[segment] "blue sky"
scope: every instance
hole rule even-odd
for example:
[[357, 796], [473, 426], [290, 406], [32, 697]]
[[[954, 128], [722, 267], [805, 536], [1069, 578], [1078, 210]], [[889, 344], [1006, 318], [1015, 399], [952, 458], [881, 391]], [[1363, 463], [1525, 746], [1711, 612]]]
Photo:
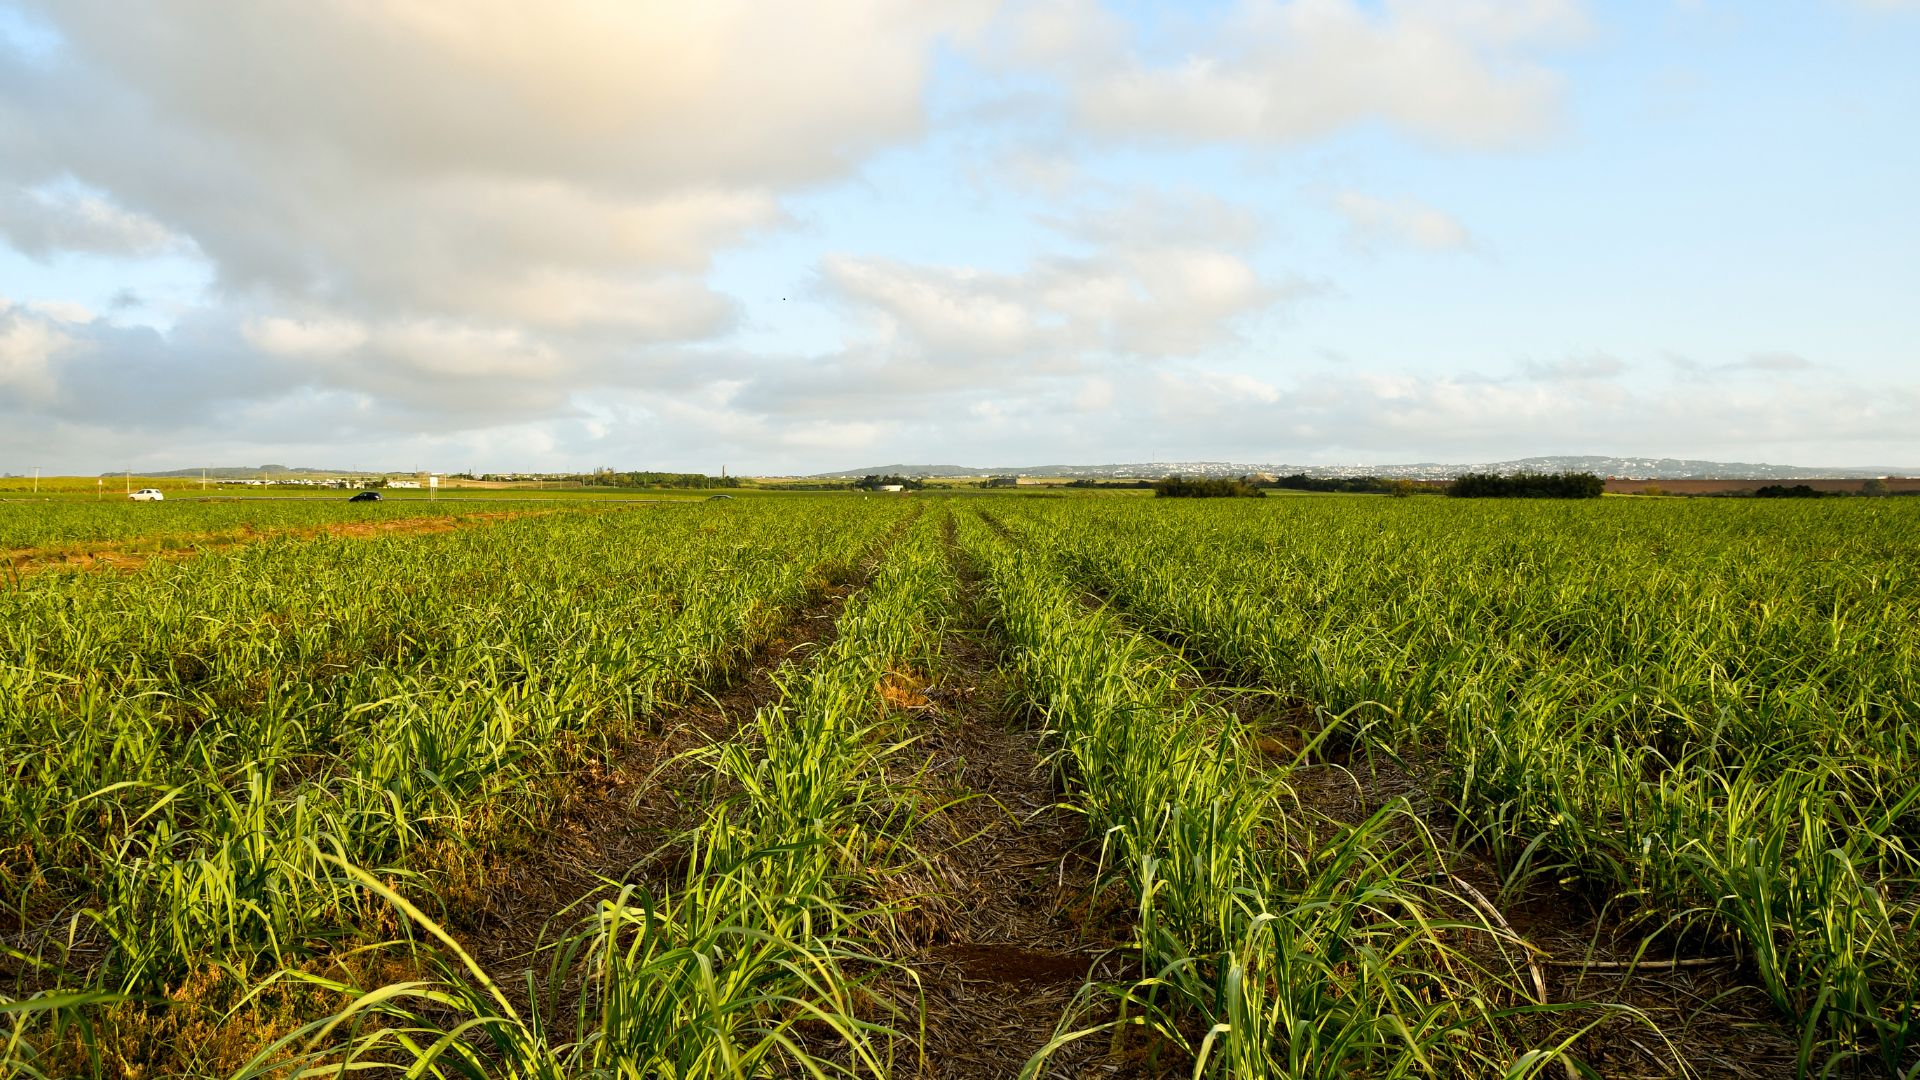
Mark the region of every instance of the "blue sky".
[[1550, 452], [1920, 467], [1920, 138], [1920, 4], [1890, 0], [1583, 4], [1575, 0], [1248, 0], [1214, 4], [854, 0], [783, 12], [758, 4], [561, 3], [476, 10], [448, 0], [381, 5], [0, 0], [0, 472], [257, 463], [508, 469], [648, 467], [792, 473], [897, 461], [1008, 465], [1162, 458], [1288, 463], [1492, 460]]

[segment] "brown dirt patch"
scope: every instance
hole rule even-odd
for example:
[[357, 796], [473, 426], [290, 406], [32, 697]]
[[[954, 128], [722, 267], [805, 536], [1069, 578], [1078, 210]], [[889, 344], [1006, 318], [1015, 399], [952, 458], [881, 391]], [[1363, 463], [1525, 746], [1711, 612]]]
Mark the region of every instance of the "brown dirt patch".
[[[1792, 486], [1804, 484], [1820, 492], [1859, 494], [1866, 481], [1861, 478], [1772, 479], [1680, 479], [1658, 480], [1636, 479], [1607, 479], [1604, 488], [1608, 493], [1641, 494], [1653, 490], [1666, 495], [1720, 495], [1751, 492], [1763, 486], [1778, 484]], [[1888, 492], [1920, 492], [1920, 477], [1890, 477], [1882, 481]]]
[[1007, 984], [1079, 983], [1087, 979], [1097, 965], [1099, 958], [1076, 954], [1054, 952], [1001, 944], [951, 944], [931, 950], [931, 955], [936, 961], [958, 966], [960, 978]]

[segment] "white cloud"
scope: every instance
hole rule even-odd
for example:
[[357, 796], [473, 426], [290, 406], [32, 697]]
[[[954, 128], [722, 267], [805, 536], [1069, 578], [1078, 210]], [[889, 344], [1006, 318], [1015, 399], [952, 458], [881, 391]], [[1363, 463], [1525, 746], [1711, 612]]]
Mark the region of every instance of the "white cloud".
[[1616, 357], [1602, 354], [1570, 357], [1548, 363], [1530, 362], [1522, 364], [1521, 370], [1525, 378], [1536, 381], [1551, 382], [1609, 379], [1619, 376], [1628, 370], [1628, 365]]
[[[1017, 13], [1011, 47], [1000, 41], [1008, 63], [1062, 70], [1074, 114], [1088, 129], [1111, 136], [1282, 143], [1321, 136], [1356, 123], [1382, 121], [1427, 140], [1464, 145], [1498, 144], [1536, 135], [1549, 127], [1557, 107], [1559, 80], [1529, 58], [1534, 51], [1576, 41], [1585, 31], [1585, 18], [1574, 0], [1397, 0], [1376, 11], [1353, 0], [1243, 0], [1230, 17], [1200, 27], [1187, 50], [1166, 58], [1132, 42], [1088, 3], [1035, 3]], [[1095, 27], [1085, 39], [1066, 31], [1079, 19]]]
[[347, 352], [365, 344], [369, 335], [364, 324], [352, 319], [327, 319], [304, 321], [281, 317], [269, 317], [248, 322], [243, 328], [243, 336], [248, 343], [261, 350], [281, 357], [324, 356]]
[[1816, 370], [1816, 365], [1800, 354], [1784, 351], [1756, 352], [1737, 359], [1706, 363], [1685, 356], [1671, 355], [1667, 358], [1672, 368], [1683, 377], [1700, 381], [1724, 379], [1728, 377], [1742, 377], [1756, 374], [1781, 379]]
[[[560, 327], [602, 322], [645, 327], [650, 336], [702, 336], [726, 325], [718, 298], [693, 299], [699, 318], [663, 316], [687, 304], [715, 250], [782, 222], [781, 193], [843, 175], [874, 149], [921, 132], [920, 91], [940, 35], [965, 31], [985, 18], [985, 1], [857, 0], [804, 10], [735, 0], [688, 6], [582, 1], [537, 5], [421, 0], [312, 4], [270, 0], [233, 7], [176, 0], [129, 9], [110, 0], [51, 0], [28, 6], [65, 40], [54, 64], [15, 73], [0, 90], [0, 192], [0, 226], [20, 249], [149, 252], [185, 235], [211, 260], [223, 287], [372, 314], [522, 320]], [[47, 194], [70, 177], [85, 195]]]
[[830, 258], [823, 269], [827, 285], [859, 315], [878, 343], [970, 378], [1017, 362], [1028, 370], [1064, 372], [1101, 357], [1160, 357], [1191, 354], [1235, 340], [1237, 323], [1302, 291], [1300, 283], [1267, 281], [1244, 254], [1261, 231], [1257, 218], [1248, 210], [1211, 198], [1138, 191], [1128, 198], [1048, 222], [1066, 237], [1093, 249], [1084, 255], [1045, 255], [1018, 272], [994, 272], [846, 256]]
[[32, 188], [8, 189], [0, 185], [0, 235], [17, 251], [39, 259], [63, 251], [122, 256], [142, 256], [162, 253], [181, 246], [181, 239], [151, 217], [127, 211], [100, 194], [75, 189], [72, 185], [54, 183]]
[[[1364, 360], [1299, 376], [1287, 353], [1312, 354], [1269, 316], [1308, 287], [1277, 269], [1264, 215], [1201, 192], [1123, 189], [1166, 164], [1114, 143], [1286, 145], [1330, 133], [1379, 127], [1445, 146], [1509, 145], [1553, 128], [1560, 94], [1551, 54], [1583, 36], [1586, 20], [1573, 0], [1238, 0], [1226, 12], [1168, 6], [1133, 23], [1095, 0], [1013, 0], [1008, 18], [993, 19], [994, 0], [863, 0], [786, 7], [735, 0], [680, 6], [612, 0], [341, 0], [337, 3], [24, 0], [54, 42], [0, 69], [0, 233], [13, 248], [51, 264], [62, 254], [201, 260], [214, 285], [195, 308], [151, 273], [104, 281], [91, 306], [0, 303], [0, 452], [60, 445], [123, 455], [142, 440], [218, 455], [265, 443], [337, 464], [341, 445], [379, 454], [474, 455], [462, 464], [626, 454], [661, 462], [780, 461], [919, 446], [962, 457], [1067, 457], [1135, 443], [1143, 430], [1224, 453], [1338, 446], [1383, 453], [1598, 442], [1642, 453], [1710, 428], [1743, 453], [1757, 440], [1859, 439], [1862, 447], [1911, 445], [1914, 386], [1864, 387], [1786, 352], [1652, 366], [1597, 353], [1518, 365], [1501, 376], [1367, 373]], [[863, 165], [926, 133], [925, 101], [960, 97], [942, 132], [978, 165], [983, 216], [1016, 199], [1027, 226], [931, 249], [855, 247], [809, 234], [826, 185], [914, 183], [929, 159]], [[816, 257], [790, 247], [745, 274], [716, 256], [783, 230], [839, 254], [818, 261], [818, 289], [841, 322], [817, 318], [791, 354], [754, 353], [723, 343], [751, 339], [762, 316], [712, 283], [794, 273]], [[1359, 244], [1447, 251], [1472, 248], [1464, 223], [1414, 198], [1347, 190], [1331, 197]], [[948, 39], [999, 75], [958, 92], [931, 77]], [[166, 312], [167, 333], [114, 321], [144, 296]], [[1177, 162], [1202, 184], [1216, 163], [1203, 153]]]
[[25, 306], [37, 313], [57, 322], [83, 324], [92, 322], [97, 315], [85, 305], [70, 301], [52, 300], [30, 302]]
[[72, 346], [72, 340], [47, 318], [37, 318], [27, 311], [0, 301], [0, 387], [26, 403], [39, 403], [51, 396], [56, 386], [52, 366], [55, 355]]
[[1811, 382], [1784, 396], [1755, 373], [1723, 379], [1709, 395], [1683, 380], [1625, 382], [1610, 374], [1626, 364], [1609, 357], [1575, 357], [1559, 363], [1527, 364], [1497, 376], [1371, 371], [1266, 377], [1194, 364], [1171, 368], [1144, 382], [1126, 385], [1106, 418], [1112, 441], [1125, 445], [1128, 430], [1155, 430], [1164, 445], [1185, 439], [1209, 456], [1276, 463], [1333, 460], [1474, 462], [1538, 453], [1618, 453], [1835, 464], [1862, 463], [1912, 464], [1911, 418], [1920, 407], [1920, 383], [1877, 387], [1850, 380]]
[[1736, 366], [1755, 371], [1776, 372], [1792, 372], [1809, 370], [1813, 365], [1805, 358], [1793, 353], [1776, 351], [1752, 354]]
[[[24, 13], [56, 43], [0, 77], [0, 236], [37, 258], [72, 252], [128, 257], [181, 253], [204, 261], [215, 289], [166, 336], [99, 323], [65, 341], [46, 312], [10, 311], [5, 380], [63, 422], [181, 427], [220, 411], [236, 420], [297, 403], [360, 431], [475, 431], [507, 422], [564, 422], [579, 411], [573, 395], [641, 385], [689, 395], [718, 376], [666, 349], [728, 333], [739, 308], [705, 281], [716, 253], [788, 224], [782, 197], [847, 176], [876, 150], [922, 134], [922, 94], [940, 38], [978, 28], [993, 0], [851, 0], [826, 6], [782, 7], [736, 0], [682, 6], [579, 0], [533, 6], [494, 0], [359, 0], [322, 4], [269, 0], [234, 6], [167, 0], [131, 9], [108, 0], [23, 0]], [[141, 381], [218, 388], [159, 408], [117, 388]]]
[[877, 259], [833, 256], [823, 266], [824, 279], [837, 294], [852, 302], [886, 340], [905, 338], [937, 353], [1006, 355], [1023, 354], [1043, 345], [1057, 326], [1023, 294], [1021, 278], [961, 268], [924, 267]]
[[1409, 198], [1389, 200], [1354, 191], [1343, 191], [1334, 196], [1334, 207], [1349, 223], [1353, 243], [1365, 249], [1385, 244], [1402, 245], [1430, 251], [1459, 251], [1472, 247], [1472, 237], [1466, 227], [1455, 218], [1433, 207]]
[[1082, 380], [1072, 399], [1073, 408], [1081, 412], [1098, 412], [1110, 408], [1118, 398], [1115, 384], [1107, 378], [1095, 376]]

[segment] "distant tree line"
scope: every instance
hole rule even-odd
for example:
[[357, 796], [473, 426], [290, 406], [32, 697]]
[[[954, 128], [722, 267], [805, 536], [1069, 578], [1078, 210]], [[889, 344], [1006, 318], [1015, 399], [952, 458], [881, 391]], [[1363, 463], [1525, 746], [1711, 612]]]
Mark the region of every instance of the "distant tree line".
[[1186, 479], [1176, 475], [1156, 482], [1152, 486], [1156, 497], [1192, 498], [1243, 497], [1265, 498], [1265, 491], [1241, 479], [1213, 478]]
[[1484, 473], [1469, 473], [1456, 478], [1447, 489], [1448, 496], [1470, 498], [1551, 498], [1572, 499], [1599, 498], [1604, 491], [1605, 481], [1598, 475], [1582, 472], [1522, 473], [1507, 475]]
[[1304, 473], [1295, 473], [1272, 480], [1265, 485], [1281, 489], [1333, 493], [1391, 493], [1396, 490], [1392, 481], [1374, 476], [1328, 478], [1310, 476]]
[[595, 486], [623, 488], [739, 488], [741, 483], [734, 477], [716, 477], [695, 473], [676, 473], [649, 471], [618, 471], [604, 467], [590, 475], [576, 478]]
[[1773, 484], [1756, 488], [1751, 495], [1756, 498], [1819, 498], [1838, 493], [1830, 493], [1818, 490], [1806, 484], [1789, 485]]
[[1750, 491], [1739, 490], [1713, 493], [1713, 497], [1754, 498], [1804, 498], [1901, 497], [1911, 498], [1920, 496], [1920, 489], [1892, 490], [1883, 478], [1869, 478], [1863, 482], [1857, 492], [1815, 488], [1807, 484], [1769, 484]]
[[896, 475], [887, 475], [869, 474], [848, 485], [856, 490], [876, 491], [886, 486], [897, 485], [907, 490], [919, 490], [925, 488], [925, 483], [920, 479]]

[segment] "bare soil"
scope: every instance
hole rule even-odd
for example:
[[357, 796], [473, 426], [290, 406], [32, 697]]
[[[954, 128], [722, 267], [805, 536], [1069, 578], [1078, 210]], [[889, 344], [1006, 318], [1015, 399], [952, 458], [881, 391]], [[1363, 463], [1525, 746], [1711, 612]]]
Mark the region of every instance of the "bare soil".
[[[1711, 495], [1749, 493], [1763, 486], [1778, 485], [1794, 486], [1804, 484], [1820, 492], [1858, 494], [1866, 481], [1860, 478], [1822, 478], [1808, 479], [1794, 478], [1776, 480], [1756, 479], [1685, 479], [1651, 480], [1609, 479], [1605, 482], [1605, 490], [1610, 493], [1640, 494], [1652, 489], [1667, 495]], [[1920, 477], [1888, 477], [1883, 482], [1888, 492], [1920, 492]]]
[[[966, 616], [949, 634], [935, 682], [922, 691], [927, 705], [918, 711], [915, 781], [945, 807], [924, 825], [913, 841], [926, 859], [929, 899], [896, 960], [912, 970], [919, 980], [889, 979], [886, 985], [907, 1009], [922, 997], [927, 1010], [924, 1055], [917, 1075], [936, 1080], [1011, 1079], [1058, 1033], [1108, 1020], [1107, 999], [1094, 984], [1131, 981], [1131, 900], [1097, 883], [1097, 846], [1088, 838], [1085, 819], [1067, 808], [1043, 757], [1039, 733], [1014, 705], [991, 650], [992, 640], [978, 608], [978, 577], [953, 543], [952, 521], [943, 522], [952, 564], [960, 577]], [[1149, 1077], [1139, 1047], [1124, 1047], [1103, 1034], [1072, 1043], [1053, 1055], [1042, 1068], [1042, 1077]]]
[[145, 538], [89, 544], [13, 549], [0, 556], [17, 574], [51, 570], [136, 570], [155, 560], [176, 560], [278, 537], [307, 538], [322, 536], [362, 539], [376, 537], [440, 533], [506, 519], [557, 513], [549, 509], [532, 511], [493, 511], [429, 517], [388, 519], [370, 522], [334, 522], [321, 525], [268, 529], [245, 528], [239, 531]]

